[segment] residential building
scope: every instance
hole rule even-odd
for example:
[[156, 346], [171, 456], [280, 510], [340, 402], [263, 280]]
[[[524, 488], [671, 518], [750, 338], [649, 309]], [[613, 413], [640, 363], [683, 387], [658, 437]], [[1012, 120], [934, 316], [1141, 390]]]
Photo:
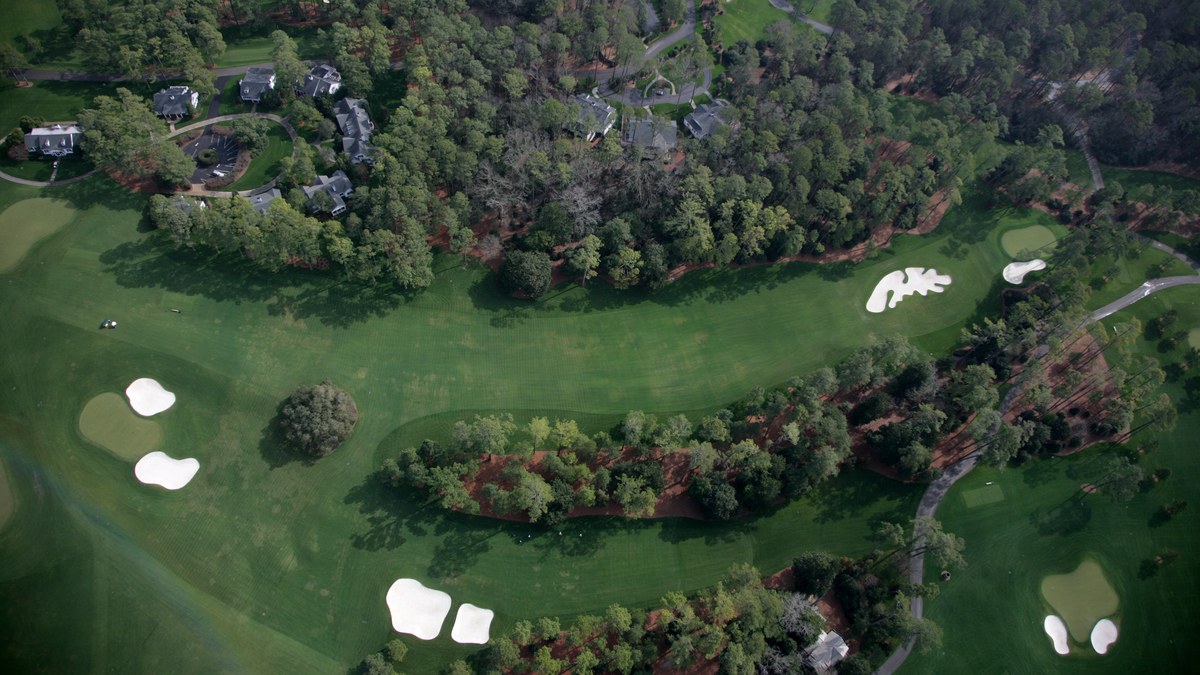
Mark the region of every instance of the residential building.
[[34, 128], [25, 135], [25, 145], [29, 154], [39, 153], [48, 156], [59, 157], [74, 154], [78, 148], [83, 132], [79, 127], [73, 124], [65, 125], [55, 124], [48, 127]]
[[805, 664], [820, 675], [828, 672], [848, 654], [849, 648], [842, 637], [834, 631], [826, 632], [822, 631], [817, 641], [806, 650]]
[[[314, 184], [302, 188], [307, 198], [309, 209], [314, 212], [326, 210], [333, 216], [338, 216], [346, 211], [345, 198], [352, 194], [353, 188], [349, 179], [343, 171], [338, 170], [331, 176], [318, 176]], [[317, 196], [322, 193], [328, 195], [330, 199], [326, 204], [322, 204], [323, 199]]]
[[366, 101], [361, 99], [345, 98], [335, 104], [334, 110], [337, 123], [344, 136], [342, 140], [343, 149], [350, 157], [353, 164], [364, 163], [373, 164], [369, 142], [374, 126], [370, 118]]
[[207, 208], [206, 202], [200, 199], [191, 198], [180, 195], [177, 195], [171, 198], [171, 204], [182, 213], [189, 217], [196, 208], [202, 209]]
[[170, 121], [177, 121], [191, 115], [199, 107], [199, 93], [186, 86], [177, 85], [158, 91], [153, 97], [153, 106], [156, 114]]
[[320, 64], [311, 69], [295, 87], [298, 92], [311, 97], [315, 97], [325, 94], [333, 95], [341, 86], [341, 75], [332, 65]]
[[702, 104], [684, 118], [684, 126], [695, 139], [703, 139], [709, 137], [720, 127], [728, 124], [728, 120], [724, 117], [727, 113], [728, 104], [719, 102], [714, 104]]
[[627, 118], [623, 125], [623, 140], [627, 145], [631, 145], [642, 149], [644, 158], [659, 158], [676, 147], [678, 127], [676, 121], [654, 116], [642, 118]]
[[253, 103], [259, 102], [266, 91], [274, 89], [276, 82], [276, 76], [272, 67], [260, 67], [256, 66], [248, 69], [244, 77], [239, 83], [239, 94], [242, 101]]
[[247, 197], [255, 211], [261, 213], [268, 210], [272, 201], [282, 196], [281, 190], [274, 188], [269, 191], [256, 194]]
[[573, 97], [573, 102], [578, 105], [579, 111], [576, 123], [570, 128], [575, 134], [584, 138], [590, 142], [598, 136], [604, 136], [611, 130], [616, 121], [616, 110], [602, 99], [590, 94], [581, 94]]

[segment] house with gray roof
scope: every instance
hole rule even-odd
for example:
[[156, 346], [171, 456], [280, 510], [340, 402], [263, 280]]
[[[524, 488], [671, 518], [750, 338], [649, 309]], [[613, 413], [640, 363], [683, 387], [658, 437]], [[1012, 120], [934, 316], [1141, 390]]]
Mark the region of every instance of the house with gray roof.
[[[338, 216], [346, 211], [345, 199], [354, 191], [352, 185], [346, 174], [339, 169], [331, 176], [319, 175], [314, 184], [302, 188], [306, 196], [309, 210], [315, 212], [326, 210], [333, 216]], [[324, 204], [320, 203], [325, 199], [318, 196], [324, 192], [330, 199]]]
[[244, 77], [239, 83], [239, 95], [243, 102], [255, 103], [259, 102], [266, 91], [274, 89], [276, 82], [276, 77], [273, 67], [265, 67], [255, 66], [248, 69]]
[[315, 97], [325, 94], [333, 95], [341, 86], [341, 75], [332, 65], [320, 64], [313, 67], [297, 84], [296, 88], [297, 92], [311, 97]]
[[65, 125], [55, 124], [48, 127], [34, 128], [25, 135], [25, 145], [29, 154], [39, 153], [46, 156], [60, 157], [73, 154], [79, 146], [83, 133], [79, 127], [73, 124]]
[[702, 104], [684, 118], [684, 126], [695, 139], [703, 139], [709, 137], [719, 128], [728, 124], [727, 116], [729, 107], [727, 103], [717, 103], [713, 104]]
[[590, 142], [598, 136], [604, 136], [611, 130], [616, 121], [616, 110], [602, 99], [590, 94], [581, 94], [573, 97], [572, 101], [577, 105], [579, 110], [576, 123], [568, 128], [574, 133]]
[[370, 164], [374, 163], [368, 143], [375, 127], [370, 118], [366, 101], [361, 99], [345, 98], [335, 103], [334, 112], [337, 123], [344, 136], [342, 140], [343, 149], [350, 157], [352, 163], [356, 164], [364, 162]]
[[186, 86], [177, 85], [158, 91], [153, 97], [153, 106], [156, 114], [170, 121], [177, 121], [192, 114], [199, 104], [199, 93]]
[[659, 158], [674, 149], [676, 145], [678, 128], [675, 121], [660, 117], [652, 116], [641, 118], [627, 118], [623, 125], [623, 143], [642, 149], [644, 158]]
[[827, 633], [822, 631], [816, 643], [809, 647], [805, 655], [805, 664], [820, 675], [828, 672], [836, 666], [848, 653], [849, 647], [838, 633], [831, 631]]
[[261, 213], [266, 212], [269, 208], [271, 203], [276, 199], [282, 196], [281, 192], [278, 188], [274, 188], [269, 191], [260, 193], [247, 197], [255, 211]]

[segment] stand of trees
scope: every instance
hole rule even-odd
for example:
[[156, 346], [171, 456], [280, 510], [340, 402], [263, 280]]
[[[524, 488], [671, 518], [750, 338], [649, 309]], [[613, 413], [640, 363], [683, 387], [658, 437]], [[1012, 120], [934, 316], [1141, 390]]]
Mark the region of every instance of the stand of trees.
[[93, 107], [80, 112], [76, 121], [84, 132], [82, 147], [96, 164], [110, 171], [138, 178], [154, 177], [163, 185], [172, 187], [188, 184], [196, 164], [173, 142], [166, 139], [168, 132], [167, 124], [158, 118], [145, 100], [124, 88], [117, 88], [115, 97], [99, 96], [94, 99]]
[[[851, 632], [843, 637], [857, 640], [859, 651], [838, 664], [838, 673], [870, 674], [897, 646], [915, 638], [918, 650], [927, 651], [941, 646], [941, 630], [933, 621], [913, 619], [909, 609], [910, 598], [936, 592], [936, 587], [913, 586], [903, 581], [896, 566], [878, 567], [886, 553], [877, 551], [862, 559], [837, 558], [822, 552], [803, 553], [794, 564], [796, 589], [774, 590], [766, 588], [757, 569], [747, 564], [735, 565], [717, 585], [689, 597], [679, 592], [667, 593], [652, 610], [657, 620], [649, 621], [650, 613], [612, 605], [601, 615], [582, 615], [568, 625], [553, 617], [518, 622], [509, 635], [495, 640], [486, 652], [485, 666], [504, 672], [560, 672], [570, 667], [576, 673], [647, 671], [661, 663], [681, 671], [706, 670], [715, 665], [724, 673], [790, 673], [803, 671], [806, 651], [829, 626], [816, 608], [816, 600], [832, 588], [851, 621]], [[947, 534], [945, 539], [961, 549], [961, 539]], [[555, 654], [570, 654], [570, 663], [559, 659]]]
[[358, 417], [357, 409], [351, 396], [327, 380], [319, 384], [298, 389], [285, 400], [280, 409], [279, 422], [286, 443], [304, 454], [318, 458], [329, 454], [339, 447], [352, 432]]

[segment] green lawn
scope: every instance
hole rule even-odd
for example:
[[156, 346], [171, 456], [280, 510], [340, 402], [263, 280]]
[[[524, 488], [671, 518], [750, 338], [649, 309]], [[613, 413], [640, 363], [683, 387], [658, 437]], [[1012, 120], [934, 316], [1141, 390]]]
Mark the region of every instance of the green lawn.
[[243, 175], [226, 189], [234, 191], [251, 189], [259, 187], [265, 184], [280, 173], [281, 169], [280, 163], [283, 158], [292, 156], [293, 144], [285, 129], [277, 123], [270, 122], [270, 129], [268, 133], [269, 143], [267, 148], [258, 156], [253, 159]]
[[[1106, 183], [1119, 182], [1127, 190], [1147, 184], [1164, 185], [1176, 190], [1188, 189], [1200, 191], [1200, 181], [1191, 178], [1163, 172], [1127, 169], [1101, 165], [1101, 171]], [[1090, 190], [1092, 189], [1091, 175], [1084, 155], [1079, 150], [1067, 149], [1066, 151], [1069, 180]]]
[[43, 197], [32, 197], [7, 206], [0, 213], [0, 239], [4, 244], [0, 249], [0, 273], [7, 273], [15, 269], [24, 257], [33, 247], [65, 226], [73, 219], [75, 214], [68, 204], [62, 201]]
[[268, 34], [279, 28], [286, 31], [297, 43], [301, 59], [315, 59], [323, 56], [319, 49], [319, 42], [316, 28], [300, 28], [273, 25], [265, 28], [243, 27], [227, 27], [221, 30], [226, 43], [226, 49], [222, 56], [217, 60], [216, 67], [221, 68], [271, 62], [271, 51], [274, 46]]
[[[1200, 515], [1193, 507], [1163, 524], [1153, 517], [1161, 504], [1180, 498], [1195, 502], [1195, 485], [1200, 476], [1200, 456], [1195, 451], [1195, 439], [1200, 436], [1200, 419], [1194, 399], [1190, 403], [1179, 381], [1166, 388], [1182, 407], [1177, 429], [1167, 434], [1144, 433], [1135, 438], [1135, 444], [1159, 443], [1140, 463], [1147, 472], [1164, 466], [1174, 472], [1166, 482], [1124, 504], [1114, 504], [1098, 494], [1078, 500], [1080, 484], [1096, 479], [1103, 451], [1089, 450], [1068, 458], [1033, 461], [1016, 470], [978, 469], [953, 487], [938, 513], [946, 528], [966, 538], [969, 567], [955, 572], [951, 582], [942, 584], [940, 597], [926, 603], [926, 614], [944, 629], [944, 649], [932, 655], [914, 655], [901, 672], [1076, 673], [1183, 672], [1200, 657], [1200, 642], [1179, 637], [1200, 622]], [[1121, 600], [1117, 622], [1121, 635], [1105, 657], [1084, 653], [1063, 657], [1056, 655], [1040, 624], [1048, 611], [1039, 591], [1043, 576], [1071, 572], [1086, 556], [1098, 560]], [[1108, 321], [1122, 321], [1131, 313], [1145, 322], [1171, 307], [1180, 311], [1179, 327], [1200, 327], [1200, 288], [1182, 287], [1159, 293]], [[970, 509], [963, 498], [989, 481], [1002, 488], [1006, 500]], [[1167, 551], [1178, 552], [1178, 560], [1158, 568], [1151, 559]], [[1154, 342], [1141, 340], [1137, 349], [1161, 358]]]
[[100, 83], [45, 81], [34, 82], [32, 87], [15, 87], [10, 79], [0, 80], [0, 128], [6, 133], [18, 124], [20, 117], [24, 115], [40, 116], [49, 121], [73, 121], [80, 110], [88, 106], [96, 95], [104, 94], [111, 95], [116, 91], [112, 85]]
[[[73, 208], [63, 231], [35, 248], [0, 288], [0, 367], [14, 387], [0, 387], [0, 451], [19, 509], [0, 536], [0, 659], [22, 672], [342, 672], [392, 635], [382, 595], [395, 578], [409, 577], [496, 612], [495, 633], [526, 617], [599, 611], [613, 602], [646, 607], [670, 589], [689, 591], [713, 584], [733, 562], [752, 562], [765, 572], [781, 569], [799, 551], [816, 547], [853, 555], [869, 550], [876, 522], [910, 517], [921, 489], [851, 471], [804, 499], [762, 517], [724, 525], [678, 521], [581, 520], [557, 531], [449, 514], [379, 486], [370, 475], [382, 460], [426, 437], [445, 438], [454, 420], [493, 410], [577, 418], [589, 432], [605, 428], [630, 409], [698, 416], [748, 391], [837, 360], [872, 336], [901, 332], [939, 353], [953, 344], [963, 323], [993, 309], [1005, 263], [998, 241], [1006, 230], [1048, 223], [1045, 214], [970, 201], [930, 237], [904, 236], [860, 267], [792, 265], [693, 273], [654, 296], [567, 285], [534, 304], [500, 296], [486, 270], [440, 255], [433, 287], [412, 297], [366, 291], [329, 276], [298, 272], [264, 275], [240, 263], [172, 251], [159, 233], [139, 230], [145, 201], [98, 177], [76, 185], [42, 190], [0, 184], [0, 219], [12, 204], [50, 194]], [[107, 393], [118, 395], [137, 377], [154, 377], [179, 398], [160, 420], [163, 451], [202, 462], [196, 480], [172, 494], [136, 482], [130, 465], [80, 436], [79, 417], [90, 400]], [[354, 434], [335, 454], [312, 465], [288, 460], [266, 433], [279, 403], [294, 387], [330, 377], [357, 400], [361, 418]], [[882, 315], [866, 313], [864, 302], [881, 276], [905, 266], [932, 266], [954, 278], [944, 293], [912, 297]], [[452, 644], [448, 625], [434, 642], [409, 641], [408, 672], [430, 672], [479, 648]], [[104, 317], [121, 322], [115, 332], [95, 329]]]
[[733, 2], [722, 3], [723, 13], [714, 19], [721, 40], [724, 45], [731, 47], [740, 40], [745, 39], [752, 45], [764, 37], [766, 26], [780, 20], [790, 20], [787, 14], [771, 6], [767, 0], [733, 0]]
[[0, 171], [13, 176], [29, 180], [42, 181], [48, 180], [52, 173], [52, 159], [48, 158], [36, 157], [24, 160], [14, 160], [7, 155], [8, 146], [6, 143], [0, 150]]
[[52, 29], [59, 25], [62, 20], [56, 3], [43, 0], [7, 0], [4, 4], [4, 19], [0, 24], [0, 40], [11, 40], [19, 36], [35, 32]]
[[242, 101], [240, 95], [239, 84], [242, 76], [234, 76], [229, 79], [221, 93], [218, 114], [224, 115], [244, 113], [250, 111], [251, 105]]

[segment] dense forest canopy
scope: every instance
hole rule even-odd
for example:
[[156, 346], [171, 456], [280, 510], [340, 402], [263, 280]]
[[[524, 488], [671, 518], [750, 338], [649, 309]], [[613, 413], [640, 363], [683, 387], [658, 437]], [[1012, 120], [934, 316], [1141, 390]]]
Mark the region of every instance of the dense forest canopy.
[[[1018, 202], [1046, 201], [1066, 178], [1062, 146], [1089, 141], [1099, 159], [1115, 164], [1195, 163], [1200, 142], [1197, 20], [1188, 3], [1039, 1], [1002, 3], [898, 0], [843, 0], [832, 7], [833, 34], [826, 37], [784, 18], [767, 28], [760, 41], [723, 44], [709, 24], [715, 5], [699, 6], [700, 30], [664, 55], [645, 61], [642, 4], [625, 0], [559, 3], [507, 0], [380, 3], [372, 0], [320, 5], [288, 1], [257, 8], [213, 0], [138, 0], [117, 5], [91, 0], [60, 0], [66, 20], [79, 27], [82, 47], [105, 69], [133, 76], [178, 72], [205, 91], [211, 90], [211, 71], [205, 69], [224, 49], [218, 21], [251, 25], [300, 19], [318, 23], [320, 50], [341, 69], [349, 96], [371, 96], [396, 67], [407, 84], [372, 140], [376, 161], [369, 171], [320, 146], [301, 149], [282, 183], [297, 189], [317, 174], [344, 167], [357, 182], [342, 229], [325, 238], [318, 257], [343, 261], [346, 276], [420, 289], [430, 282], [428, 240], [442, 232], [463, 251], [490, 233], [513, 248], [571, 261], [581, 280], [600, 274], [620, 286], [662, 286], [679, 265], [744, 263], [824, 254], [862, 242], [882, 228], [912, 229], [959, 199], [963, 186], [983, 176]], [[571, 132], [579, 110], [571, 95], [602, 85], [611, 91], [650, 75], [666, 59], [675, 71], [697, 79], [721, 65], [711, 93], [730, 103], [725, 123], [703, 141], [682, 137], [677, 161], [647, 161], [637, 147], [622, 147], [615, 132], [590, 145]], [[316, 126], [329, 116], [329, 102], [302, 100], [282, 86], [277, 101], [295, 122]], [[908, 93], [933, 103], [937, 114], [896, 116], [895, 100]], [[289, 76], [299, 68], [295, 44], [278, 32], [274, 56]], [[673, 3], [666, 3], [667, 20], [684, 18]], [[613, 100], [623, 116], [646, 114]], [[599, 71], [619, 82], [593, 80]], [[304, 207], [293, 189], [292, 206]]]

